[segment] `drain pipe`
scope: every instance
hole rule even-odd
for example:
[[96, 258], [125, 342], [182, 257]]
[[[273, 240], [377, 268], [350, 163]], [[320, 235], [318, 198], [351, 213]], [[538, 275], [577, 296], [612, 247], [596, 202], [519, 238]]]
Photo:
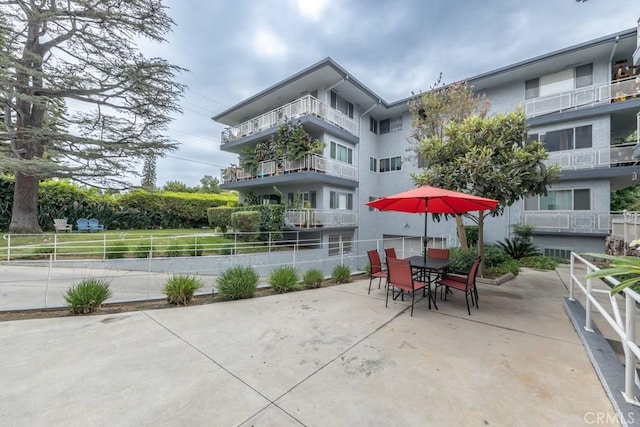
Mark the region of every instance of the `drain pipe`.
[[610, 64], [609, 71], [609, 82], [611, 82], [613, 77], [612, 72], [612, 65], [613, 58], [615, 54], [619, 40], [620, 40], [620, 36], [616, 36], [616, 37], [613, 44], [611, 53], [609, 59], [609, 66]]

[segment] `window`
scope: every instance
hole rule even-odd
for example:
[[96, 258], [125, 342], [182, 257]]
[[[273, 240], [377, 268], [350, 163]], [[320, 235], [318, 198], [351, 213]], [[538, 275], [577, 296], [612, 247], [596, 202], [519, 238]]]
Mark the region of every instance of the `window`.
[[[316, 204], [317, 197], [316, 196], [316, 191], [311, 191], [307, 192], [297, 192], [295, 196], [292, 192], [287, 193], [287, 199], [290, 205], [295, 208], [303, 208], [307, 207], [315, 209], [317, 207]], [[301, 206], [294, 206], [299, 203]]]
[[588, 148], [592, 147], [592, 125], [587, 126], [575, 127], [575, 148], [577, 149], [584, 148]]
[[[540, 140], [544, 143], [546, 149], [550, 152], [586, 148], [592, 147], [592, 124], [580, 127], [558, 130], [539, 135]], [[530, 137], [534, 135], [533, 133]]]
[[382, 134], [399, 131], [402, 130], [402, 116], [381, 120], [380, 119], [379, 126], [379, 133]]
[[575, 87], [579, 88], [593, 85], [593, 64], [585, 64], [587, 65], [580, 66], [575, 68]]
[[382, 159], [379, 160], [380, 166], [379, 172], [397, 171], [401, 170], [402, 163], [400, 155], [395, 157]]
[[377, 172], [378, 168], [377, 167], [377, 162], [378, 162], [376, 158], [370, 157], [370, 171], [375, 172]]
[[375, 134], [379, 133], [378, 132], [378, 122], [372, 117], [370, 117], [370, 131]]
[[336, 256], [338, 255], [352, 253], [352, 242], [353, 238], [351, 234], [343, 234], [339, 235], [330, 235], [328, 239], [328, 256]]
[[349, 210], [353, 210], [353, 194], [340, 192], [330, 191], [330, 209]]
[[528, 144], [529, 143], [534, 142], [539, 140], [539, 136], [537, 133], [533, 133], [527, 135], [526, 143]]
[[[370, 196], [368, 201], [371, 202], [378, 199], [376, 198], [378, 197], [372, 197]], [[370, 206], [368, 207], [369, 211], [373, 211], [376, 210], [376, 209]]]
[[551, 152], [558, 151], [569, 150], [573, 149], [573, 128], [569, 129], [566, 129], [555, 131], [545, 133], [547, 134], [542, 135], [541, 140], [543, 141], [547, 151]]
[[333, 91], [331, 91], [331, 107], [335, 109], [352, 118], [353, 118], [354, 107], [352, 103], [349, 102]]
[[[590, 189], [569, 189], [565, 190], [549, 190], [546, 196], [539, 196], [539, 210], [590, 210]], [[525, 203], [525, 209], [527, 209], [526, 202]]]
[[539, 97], [539, 78], [529, 80], [525, 81], [525, 99], [531, 99]]
[[353, 150], [350, 148], [332, 141], [330, 147], [330, 157], [337, 160], [347, 163], [352, 164], [353, 160]]
[[550, 257], [562, 259], [570, 259], [572, 250], [574, 249], [564, 248], [544, 248], [543, 251], [544, 255]]

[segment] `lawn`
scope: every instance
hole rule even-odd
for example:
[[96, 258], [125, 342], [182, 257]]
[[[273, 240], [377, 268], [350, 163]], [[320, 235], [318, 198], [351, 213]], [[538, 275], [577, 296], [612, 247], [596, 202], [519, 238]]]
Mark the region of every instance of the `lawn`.
[[116, 258], [131, 257], [146, 258], [151, 251], [153, 257], [162, 256], [183, 256], [227, 254], [270, 250], [267, 242], [246, 242], [236, 238], [232, 235], [223, 235], [208, 229], [175, 229], [171, 230], [108, 230], [104, 232], [86, 233], [45, 233], [37, 235], [15, 235], [5, 236], [4, 242], [0, 250], [0, 259], [6, 260], [47, 258], [49, 254], [65, 258]]

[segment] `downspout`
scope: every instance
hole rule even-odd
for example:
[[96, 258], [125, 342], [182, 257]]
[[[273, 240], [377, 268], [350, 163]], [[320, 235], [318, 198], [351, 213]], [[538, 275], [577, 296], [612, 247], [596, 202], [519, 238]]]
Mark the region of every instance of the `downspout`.
[[616, 37], [613, 44], [611, 53], [609, 59], [609, 71], [608, 82], [611, 82], [613, 77], [612, 74], [613, 65], [612, 61], [616, 51], [618, 42], [619, 42], [620, 36], [616, 36]]

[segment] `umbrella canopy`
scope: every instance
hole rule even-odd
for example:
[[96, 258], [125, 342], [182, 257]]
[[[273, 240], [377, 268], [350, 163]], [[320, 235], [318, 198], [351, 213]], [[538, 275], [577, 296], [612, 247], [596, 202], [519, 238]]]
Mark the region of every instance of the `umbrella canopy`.
[[430, 186], [422, 186], [417, 188], [393, 195], [385, 197], [366, 203], [366, 205], [380, 210], [395, 211], [411, 213], [425, 213], [424, 248], [424, 253], [426, 257], [427, 233], [427, 218], [426, 213], [449, 214], [458, 214], [475, 211], [488, 210], [494, 210], [500, 201]]

